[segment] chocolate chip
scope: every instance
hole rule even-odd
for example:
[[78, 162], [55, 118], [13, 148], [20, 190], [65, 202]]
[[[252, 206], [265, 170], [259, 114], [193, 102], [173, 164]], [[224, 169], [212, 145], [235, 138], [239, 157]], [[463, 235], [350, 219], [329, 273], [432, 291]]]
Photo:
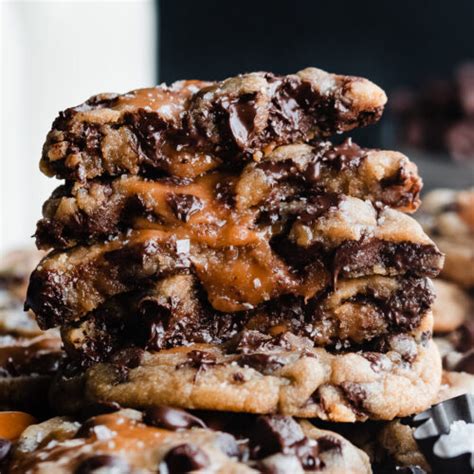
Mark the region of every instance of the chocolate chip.
[[184, 367], [190, 367], [194, 368], [199, 369], [205, 368], [216, 364], [216, 356], [209, 352], [196, 350], [192, 350], [187, 354], [187, 358], [185, 362], [178, 364], [177, 369]]
[[117, 456], [103, 454], [87, 458], [78, 465], [74, 471], [74, 474], [89, 474], [93, 473], [98, 470], [104, 468], [113, 468], [113, 472], [119, 474], [129, 474], [132, 472], [128, 464], [121, 458]]
[[319, 438], [318, 437], [319, 452], [323, 452], [331, 450], [336, 450], [340, 452], [342, 449], [342, 445], [340, 440], [332, 436], [327, 435], [329, 436], [323, 436]]
[[466, 372], [474, 375], [474, 349], [472, 349], [472, 350], [465, 354], [463, 356], [456, 364], [453, 370], [459, 372]]
[[188, 194], [183, 194], [169, 193], [166, 199], [168, 204], [177, 218], [183, 222], [188, 222], [190, 217], [200, 211], [203, 207], [203, 202], [196, 196]]
[[182, 444], [171, 449], [165, 456], [163, 461], [168, 469], [169, 474], [180, 474], [204, 468], [210, 465], [210, 461], [208, 455], [203, 450], [192, 444]]
[[0, 462], [1, 462], [6, 459], [10, 452], [12, 445], [11, 441], [8, 440], [3, 438], [0, 438]]
[[88, 419], [100, 415], [112, 413], [117, 411], [121, 409], [121, 407], [118, 403], [114, 402], [103, 401], [89, 404], [85, 406], [81, 409], [80, 416], [83, 419]]
[[204, 422], [198, 418], [183, 410], [162, 406], [155, 407], [149, 408], [145, 411], [144, 420], [149, 425], [174, 431], [181, 429], [188, 429], [194, 427], [207, 428]]
[[256, 353], [252, 354], [244, 354], [240, 356], [237, 360], [238, 364], [243, 367], [250, 367], [264, 374], [273, 372], [281, 367], [285, 364], [284, 360], [282, 358], [271, 354]]
[[382, 357], [380, 353], [374, 352], [362, 352], [362, 356], [370, 362], [370, 365], [372, 369], [376, 372], [380, 371], [381, 367], [380, 365], [381, 363], [381, 359]]
[[458, 336], [458, 340], [456, 345], [456, 349], [461, 352], [465, 352], [471, 349], [474, 349], [474, 318], [464, 321], [464, 324], [457, 330]]
[[243, 383], [245, 382], [245, 378], [244, 374], [240, 372], [237, 372], [232, 375], [233, 380], [237, 383]]
[[112, 357], [111, 362], [116, 365], [125, 367], [129, 369], [135, 368], [139, 366], [142, 360], [144, 354], [144, 350], [136, 347], [132, 347], [124, 349], [117, 353]]
[[288, 416], [276, 415], [270, 416], [259, 416], [256, 421], [254, 430], [252, 431], [250, 441], [254, 454], [259, 458], [265, 457], [282, 451], [286, 448], [304, 439], [304, 435], [302, 429], [294, 419]]
[[321, 460], [319, 457], [319, 445], [317, 441], [304, 437], [303, 439], [291, 445], [291, 451], [295, 453], [302, 465], [305, 470], [319, 470], [323, 465]]
[[356, 414], [361, 415], [364, 413], [364, 403], [367, 395], [364, 389], [358, 384], [350, 382], [342, 382], [340, 386], [344, 392], [345, 395], [351, 404], [353, 410]]

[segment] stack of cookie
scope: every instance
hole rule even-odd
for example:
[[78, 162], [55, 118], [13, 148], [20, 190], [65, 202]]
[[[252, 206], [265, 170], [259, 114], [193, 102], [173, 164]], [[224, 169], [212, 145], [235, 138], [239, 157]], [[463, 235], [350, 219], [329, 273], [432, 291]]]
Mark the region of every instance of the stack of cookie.
[[293, 75], [247, 74], [215, 83], [188, 81], [118, 95], [102, 94], [59, 114], [44, 146], [41, 168], [47, 175], [66, 179], [45, 204], [36, 234], [38, 248], [54, 250], [43, 259], [31, 276], [26, 305], [33, 310], [42, 329], [59, 326], [70, 363], [55, 385], [55, 401], [66, 411], [77, 407], [68, 391], [72, 385], [80, 395], [80, 403], [112, 402], [124, 407], [148, 409], [164, 405], [186, 408], [262, 414], [274, 413], [342, 422], [395, 418], [426, 409], [436, 397], [440, 382], [440, 357], [431, 339], [433, 293], [429, 278], [439, 274], [444, 257], [409, 214], [418, 208], [421, 183], [415, 166], [399, 152], [363, 149], [348, 139], [336, 144], [326, 138], [379, 120], [386, 100], [384, 92], [370, 81], [309, 68]]
[[37, 325], [32, 314], [22, 311], [23, 302], [25, 298], [29, 275], [39, 261], [42, 253], [33, 249], [12, 251], [0, 257], [0, 410], [25, 410], [36, 415], [46, 415], [50, 413], [48, 399], [49, 387], [63, 357], [61, 340], [57, 331], [52, 330], [45, 332], [41, 331]]

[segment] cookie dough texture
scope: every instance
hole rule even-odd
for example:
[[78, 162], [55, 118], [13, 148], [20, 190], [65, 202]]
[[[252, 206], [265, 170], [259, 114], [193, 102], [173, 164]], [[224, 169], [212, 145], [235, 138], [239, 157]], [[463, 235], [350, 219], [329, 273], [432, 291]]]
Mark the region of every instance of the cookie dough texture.
[[[141, 408], [162, 404], [191, 408], [258, 413], [277, 413], [302, 417], [317, 417], [331, 421], [350, 422], [369, 418], [387, 420], [425, 410], [436, 398], [440, 386], [441, 366], [437, 348], [431, 341], [423, 345], [404, 339], [394, 342], [400, 346], [399, 352], [392, 350], [384, 354], [351, 353], [334, 355], [322, 349], [308, 349], [301, 353], [294, 351], [278, 351], [242, 356], [224, 354], [218, 347], [195, 346], [145, 354], [137, 367], [129, 368], [114, 364], [99, 364], [86, 372], [86, 395], [93, 400], [113, 400], [124, 406]], [[410, 363], [403, 359], [403, 352], [410, 344], [413, 358]], [[196, 364], [196, 352], [201, 361]]]

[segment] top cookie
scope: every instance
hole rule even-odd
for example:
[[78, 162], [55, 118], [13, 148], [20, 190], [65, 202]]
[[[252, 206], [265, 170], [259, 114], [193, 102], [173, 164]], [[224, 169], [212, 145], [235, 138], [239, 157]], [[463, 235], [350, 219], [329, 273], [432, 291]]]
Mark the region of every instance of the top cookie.
[[180, 81], [169, 86], [161, 85], [153, 88], [136, 90], [123, 95], [111, 94], [99, 94], [80, 105], [61, 112], [55, 121], [45, 143], [40, 166], [43, 172], [50, 176], [82, 181], [102, 175], [138, 174], [155, 170], [182, 177], [195, 177], [226, 162], [247, 160], [251, 157], [258, 160], [277, 145], [308, 141], [314, 138], [325, 137], [376, 122], [380, 117], [387, 99], [384, 91], [367, 79], [331, 74], [315, 68], [307, 68], [295, 74], [280, 76], [262, 72], [240, 75], [220, 82]]

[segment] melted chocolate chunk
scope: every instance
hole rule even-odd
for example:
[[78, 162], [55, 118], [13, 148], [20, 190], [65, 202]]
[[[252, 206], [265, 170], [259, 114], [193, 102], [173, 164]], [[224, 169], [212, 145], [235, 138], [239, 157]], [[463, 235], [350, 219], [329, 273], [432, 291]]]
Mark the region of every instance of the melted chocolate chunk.
[[180, 409], [162, 406], [155, 407], [149, 408], [145, 411], [144, 420], [149, 425], [174, 431], [182, 429], [189, 429], [193, 427], [206, 428], [205, 422], [185, 411]]
[[103, 454], [87, 458], [78, 465], [74, 471], [74, 474], [91, 474], [101, 469], [109, 469], [118, 474], [129, 474], [131, 470], [127, 463], [121, 458], [117, 456]]
[[320, 450], [318, 442], [307, 438], [298, 424], [293, 418], [287, 416], [277, 415], [270, 416], [261, 416], [257, 418], [255, 425], [250, 435], [250, 442], [252, 457], [256, 459], [261, 459], [276, 453], [280, 453], [294, 455], [298, 458], [302, 466], [306, 470], [315, 470], [321, 468], [323, 465], [319, 457]]
[[362, 352], [361, 355], [370, 362], [371, 368], [376, 372], [380, 371], [381, 356], [380, 353], [374, 352]]
[[474, 375], [474, 349], [472, 349], [472, 350], [465, 354], [463, 356], [456, 364], [453, 370], [459, 372], [466, 372], [471, 374]]
[[441, 254], [436, 247], [429, 245], [416, 244], [408, 242], [387, 242], [376, 239], [369, 239], [360, 241], [349, 241], [345, 242], [337, 249], [333, 259], [333, 269], [334, 281], [337, 281], [339, 276], [350, 277], [351, 273], [364, 274], [364, 270], [370, 269], [377, 265], [382, 265], [388, 268], [393, 268], [399, 271], [406, 270], [415, 275], [423, 275], [434, 277], [439, 273], [438, 260]]
[[126, 367], [128, 369], [132, 369], [137, 368], [140, 364], [142, 360], [144, 354], [144, 350], [136, 347], [132, 347], [123, 350], [115, 354], [114, 355], [111, 360], [112, 363], [117, 365]]
[[187, 354], [187, 358], [186, 362], [178, 365], [177, 369], [184, 367], [189, 367], [194, 368], [199, 370], [202, 369], [206, 370], [206, 367], [211, 366], [216, 364], [216, 356], [209, 352], [197, 350], [192, 350]]
[[474, 317], [464, 322], [461, 327], [457, 331], [457, 336], [456, 349], [461, 352], [465, 352], [474, 349]]
[[203, 450], [192, 444], [182, 444], [171, 449], [165, 456], [163, 461], [168, 470], [169, 474], [180, 474], [200, 469], [207, 467], [210, 463], [209, 457]]
[[113, 413], [120, 410], [122, 407], [118, 403], [114, 402], [103, 401], [89, 404], [81, 408], [80, 417], [81, 418], [86, 420], [93, 417], [105, 414]]
[[362, 415], [365, 413], [364, 408], [364, 404], [366, 397], [366, 392], [359, 384], [350, 382], [342, 382], [340, 386], [351, 405], [355, 413]]
[[319, 438], [318, 439], [319, 450], [320, 452], [324, 452], [332, 450], [336, 450], [340, 453], [342, 450], [342, 445], [340, 440], [332, 436], [328, 435], [327, 436], [323, 436]]
[[259, 416], [256, 421], [252, 437], [250, 441], [255, 457], [260, 458], [268, 456], [283, 451], [298, 442], [304, 441], [305, 437], [301, 428], [295, 420], [289, 416], [277, 415]]
[[240, 356], [237, 360], [239, 366], [252, 368], [264, 374], [270, 374], [276, 370], [282, 367], [285, 363], [284, 359], [278, 356], [270, 354], [258, 353], [254, 353], [252, 354], [244, 354]]
[[342, 171], [350, 168], [354, 168], [359, 165], [361, 160], [367, 153], [367, 151], [356, 144], [352, 142], [352, 138], [346, 138], [343, 143], [329, 148], [323, 153], [322, 160], [325, 163], [333, 167], [338, 171]]
[[182, 194], [170, 193], [167, 197], [167, 202], [170, 207], [177, 218], [183, 222], [188, 222], [189, 218], [193, 215], [200, 211], [203, 207], [203, 203], [197, 196], [186, 194]]

